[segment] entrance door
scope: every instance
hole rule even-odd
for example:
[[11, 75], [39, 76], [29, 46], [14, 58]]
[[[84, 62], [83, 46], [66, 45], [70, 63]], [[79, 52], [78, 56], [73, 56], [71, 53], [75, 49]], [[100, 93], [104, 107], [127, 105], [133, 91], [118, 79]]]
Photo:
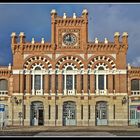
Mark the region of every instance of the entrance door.
[[44, 103], [40, 102], [35, 101], [37, 102], [32, 102], [31, 107], [31, 125], [43, 125], [44, 123], [44, 116], [43, 118], [44, 114], [43, 111], [44, 113], [43, 104]]
[[43, 125], [43, 109], [39, 109], [39, 116], [38, 121], [38, 125]]
[[63, 125], [65, 126], [76, 125], [76, 106], [75, 102], [67, 101], [69, 102], [64, 102], [63, 107]]
[[130, 120], [130, 123], [128, 124], [133, 125], [138, 125], [136, 124], [140, 123], [140, 111], [138, 110], [137, 109], [138, 106], [136, 105], [131, 105], [130, 108], [130, 118], [129, 116]]
[[96, 125], [107, 125], [108, 120], [107, 119], [107, 113], [108, 115], [107, 110], [107, 102], [101, 101], [103, 102], [98, 102], [96, 105]]

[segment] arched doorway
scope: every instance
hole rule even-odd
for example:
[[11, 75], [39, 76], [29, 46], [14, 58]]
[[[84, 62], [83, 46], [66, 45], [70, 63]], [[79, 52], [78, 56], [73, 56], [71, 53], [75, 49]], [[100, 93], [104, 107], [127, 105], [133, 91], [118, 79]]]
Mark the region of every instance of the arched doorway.
[[67, 101], [63, 103], [63, 125], [66, 126], [76, 125], [76, 103], [72, 101]]
[[95, 112], [96, 116], [95, 118], [96, 120], [96, 125], [107, 125], [108, 123], [108, 111], [107, 102], [105, 101], [100, 101], [96, 103], [96, 114]]
[[37, 125], [44, 125], [44, 107], [42, 102], [40, 101], [35, 101], [31, 103], [31, 125], [34, 125], [32, 126]]

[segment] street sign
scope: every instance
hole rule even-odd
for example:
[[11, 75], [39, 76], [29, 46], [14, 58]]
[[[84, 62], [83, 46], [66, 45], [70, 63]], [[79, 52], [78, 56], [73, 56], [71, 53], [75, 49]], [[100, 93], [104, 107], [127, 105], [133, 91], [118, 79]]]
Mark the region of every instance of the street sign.
[[0, 112], [4, 112], [5, 106], [4, 104], [0, 104]]
[[4, 104], [0, 104], [0, 126], [1, 130], [3, 127], [4, 117], [5, 105]]

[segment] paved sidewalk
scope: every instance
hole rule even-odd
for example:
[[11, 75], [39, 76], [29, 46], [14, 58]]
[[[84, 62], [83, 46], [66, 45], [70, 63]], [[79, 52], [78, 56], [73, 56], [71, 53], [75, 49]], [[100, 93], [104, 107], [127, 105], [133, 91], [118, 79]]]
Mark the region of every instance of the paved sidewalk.
[[18, 132], [23, 131], [28, 132], [26, 131], [31, 132], [45, 132], [43, 131], [52, 132], [96, 132], [99, 131], [97, 132], [105, 131], [103, 132], [116, 131], [140, 131], [140, 128], [136, 127], [138, 126], [92, 126], [86, 127], [88, 126], [81, 126], [83, 127], [79, 126], [54, 126], [56, 127], [52, 126], [25, 126], [21, 127], [17, 126], [9, 126], [4, 129], [0, 130], [1, 131], [14, 131]]

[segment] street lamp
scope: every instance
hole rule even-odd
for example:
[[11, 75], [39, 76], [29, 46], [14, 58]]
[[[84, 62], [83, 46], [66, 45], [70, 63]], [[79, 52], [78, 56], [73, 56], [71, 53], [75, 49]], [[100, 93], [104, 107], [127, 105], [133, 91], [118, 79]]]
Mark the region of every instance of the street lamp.
[[[12, 96], [14, 97], [11, 97], [12, 107], [12, 124], [13, 126], [14, 114], [14, 104], [15, 102], [17, 106], [18, 105], [22, 103], [24, 101], [22, 99], [18, 99], [16, 96]], [[22, 121], [23, 115], [22, 111], [23, 113], [23, 108], [21, 113], [20, 111], [18, 115], [20, 116], [18, 116], [20, 119], [20, 125], [24, 123]]]
[[17, 105], [22, 103], [22, 99], [17, 99], [16, 95], [14, 98], [15, 102]]
[[127, 99], [125, 95], [122, 100], [122, 105], [127, 103]]

